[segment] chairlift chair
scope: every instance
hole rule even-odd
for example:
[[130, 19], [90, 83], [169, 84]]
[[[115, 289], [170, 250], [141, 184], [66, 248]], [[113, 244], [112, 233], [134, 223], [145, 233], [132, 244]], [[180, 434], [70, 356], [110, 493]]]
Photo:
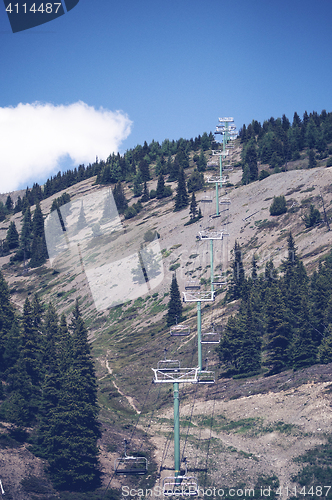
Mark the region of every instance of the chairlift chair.
[[227, 284], [227, 280], [226, 282], [225, 279], [222, 275], [216, 275], [213, 280], [212, 283], [213, 285], [220, 286], [220, 287]]
[[178, 496], [189, 497], [198, 495], [198, 482], [196, 478], [192, 476], [176, 476], [172, 477], [165, 477], [163, 480], [163, 496]]
[[163, 496], [183, 496], [187, 497], [192, 496], [197, 496], [199, 488], [198, 487], [198, 480], [193, 476], [188, 476], [187, 467], [187, 461], [185, 457], [184, 461], [185, 465], [185, 473], [181, 475], [176, 476], [166, 477], [163, 480]]
[[114, 464], [114, 474], [124, 474], [139, 475], [146, 474], [148, 469], [148, 462], [146, 457], [140, 456], [128, 456], [126, 450], [127, 446], [127, 442], [128, 441], [124, 440], [124, 448], [125, 446], [124, 456], [115, 459]]
[[200, 290], [201, 286], [198, 280], [190, 279], [186, 281], [185, 286], [185, 290]]
[[212, 329], [207, 332], [202, 332], [201, 337], [201, 344], [219, 344], [220, 342], [220, 336], [219, 332], [216, 332], [214, 328], [214, 324], [212, 322]]
[[215, 383], [215, 373], [214, 371], [206, 370], [202, 370], [197, 372], [197, 383], [202, 384], [211, 384]]
[[188, 336], [190, 333], [190, 326], [183, 324], [177, 324], [170, 327], [170, 332], [171, 336]]

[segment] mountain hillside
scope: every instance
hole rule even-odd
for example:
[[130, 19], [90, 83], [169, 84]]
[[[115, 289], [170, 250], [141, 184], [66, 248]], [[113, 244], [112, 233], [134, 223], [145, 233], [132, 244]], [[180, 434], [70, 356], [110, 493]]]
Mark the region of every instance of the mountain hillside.
[[[207, 228], [224, 231], [223, 240], [214, 242], [214, 271], [230, 282], [230, 269], [235, 241], [240, 243], [245, 270], [249, 275], [253, 256], [257, 257], [258, 273], [263, 272], [266, 262], [272, 259], [276, 268], [287, 258], [287, 238], [291, 230], [300, 257], [310, 273], [318, 267], [319, 260], [331, 250], [332, 234], [324, 222], [307, 229], [303, 220], [313, 204], [323, 214], [323, 201], [328, 221], [332, 214], [332, 167], [300, 168], [299, 162], [289, 162], [287, 171], [274, 174], [246, 185], [241, 184], [242, 172], [239, 162], [242, 148], [238, 140], [233, 155], [233, 170], [229, 171], [226, 186], [220, 190], [220, 217], [211, 217], [216, 211], [215, 184], [207, 184], [195, 194], [203, 217], [193, 224], [185, 225], [189, 220], [189, 207], [174, 213], [174, 197], [148, 200], [136, 217], [121, 220], [124, 237], [131, 236], [137, 247], [147, 234], [158, 234], [162, 260], [162, 274], [146, 294], [115, 305], [110, 303], [103, 309], [101, 300], [96, 310], [96, 282], [91, 281], [91, 270], [102, 268], [106, 256], [116, 249], [117, 240], [105, 239], [105, 248], [91, 247], [86, 254], [73, 254], [36, 268], [25, 271], [22, 264], [10, 264], [10, 255], [0, 257], [1, 270], [9, 286], [11, 299], [18, 312], [22, 312], [25, 299], [36, 292], [43, 303], [52, 302], [58, 312], [71, 313], [78, 297], [92, 346], [99, 386], [100, 419], [102, 423], [101, 456], [104, 486], [117, 489], [124, 485], [151, 487], [173, 469], [172, 431], [173, 394], [168, 384], [152, 384], [153, 369], [164, 357], [181, 360], [181, 366], [197, 366], [197, 319], [195, 302], [184, 304], [184, 320], [191, 328], [189, 337], [171, 337], [165, 321], [172, 275], [175, 271], [181, 293], [189, 279], [199, 280], [209, 291], [210, 263], [209, 242], [196, 239], [197, 234]], [[225, 377], [215, 347], [209, 344], [203, 347], [204, 366], [216, 370], [216, 384], [209, 386], [183, 384], [180, 389], [181, 453], [188, 458], [189, 470], [198, 477], [203, 487], [254, 487], [280, 484], [283, 499], [287, 488], [299, 487], [299, 475], [306, 460], [294, 462], [294, 458], [329, 442], [331, 419], [331, 364], [314, 366], [295, 372], [289, 370], [270, 377], [260, 375], [244, 380]], [[44, 475], [42, 461], [31, 454], [26, 443], [22, 445], [16, 443], [15, 447], [3, 447], [0, 451], [1, 468], [0, 477], [14, 500], [40, 498], [58, 498], [46, 495], [46, 490], [51, 487]], [[130, 452], [143, 452], [150, 462], [149, 475], [136, 482], [131, 477], [113, 476], [114, 459], [123, 453], [123, 438], [130, 441]], [[226, 285], [218, 291], [215, 302], [202, 304], [202, 328], [208, 328], [211, 323], [224, 327], [228, 317], [239, 308], [238, 302], [224, 303]], [[107, 193], [107, 187], [95, 184], [94, 176], [40, 202], [44, 217], [49, 214], [53, 200], [65, 192], [70, 195], [72, 203]], [[287, 213], [271, 217], [269, 209], [275, 196], [285, 196]], [[0, 223], [0, 233], [3, 240], [12, 220], [19, 232], [23, 221], [20, 212]], [[39, 477], [45, 492], [33, 491], [32, 480], [23, 487], [22, 478]], [[125, 192], [130, 205], [136, 201], [127, 182]], [[149, 190], [157, 188], [157, 178], [147, 182]], [[204, 175], [215, 175], [219, 168], [213, 166]], [[86, 208], [86, 215], [98, 219], [97, 210], [91, 215]], [[186, 172], [187, 177], [194, 168], [192, 161]], [[2, 433], [10, 424], [2, 423]], [[175, 190], [177, 182], [170, 182], [170, 186]]]

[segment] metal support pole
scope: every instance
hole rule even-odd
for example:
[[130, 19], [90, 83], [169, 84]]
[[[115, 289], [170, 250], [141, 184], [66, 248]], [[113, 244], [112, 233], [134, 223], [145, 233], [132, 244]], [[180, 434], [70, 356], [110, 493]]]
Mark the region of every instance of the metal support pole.
[[173, 383], [174, 405], [174, 461], [175, 477], [178, 477], [180, 474], [180, 430], [179, 407], [179, 385], [178, 381]]
[[[218, 187], [218, 183], [216, 183], [216, 215], [219, 216], [219, 200]], [[221, 183], [222, 185], [222, 182]]]
[[[220, 187], [222, 187], [222, 179], [221, 181], [222, 177], [222, 156], [220, 153], [219, 157], [220, 161], [219, 160], [220, 166]], [[224, 148], [223, 149], [224, 151]]]
[[198, 364], [199, 372], [202, 371], [202, 353], [201, 334], [201, 302], [199, 301], [197, 301], [197, 322], [198, 342]]
[[211, 292], [214, 292], [214, 287], [213, 283], [214, 279], [214, 270], [213, 265], [214, 267], [213, 258], [213, 241], [211, 238], [210, 243], [210, 264], [211, 270], [210, 268], [211, 282]]

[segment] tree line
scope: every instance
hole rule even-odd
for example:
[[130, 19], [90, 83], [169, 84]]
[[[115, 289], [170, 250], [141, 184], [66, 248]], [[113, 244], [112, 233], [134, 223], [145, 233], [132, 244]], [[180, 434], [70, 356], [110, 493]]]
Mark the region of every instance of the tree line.
[[55, 488], [72, 490], [85, 490], [99, 485], [100, 475], [97, 440], [101, 435], [98, 421], [97, 384], [85, 326], [80, 311], [78, 301], [76, 301], [69, 323], [64, 313], [59, 317], [51, 302], [46, 308], [35, 295], [32, 300], [26, 299], [21, 317], [15, 314], [10, 299], [8, 286], [0, 272], [0, 381], [0, 418], [11, 423], [23, 433], [25, 426], [33, 426], [34, 430], [28, 439], [31, 451], [36, 455], [47, 460], [49, 473]]
[[262, 124], [254, 119], [248, 126], [244, 125], [239, 134], [243, 146], [242, 159], [243, 177], [241, 181], [245, 184], [266, 177], [270, 173], [265, 170], [258, 174], [257, 162], [259, 161], [263, 164], [268, 164], [273, 171], [287, 170], [287, 162], [298, 160], [303, 150], [308, 150], [309, 162], [309, 168], [315, 167], [317, 158], [321, 160], [327, 158], [327, 166], [332, 166], [332, 149], [329, 145], [332, 141], [332, 113], [323, 110], [320, 115], [315, 111], [309, 114], [305, 111], [301, 119], [295, 111], [292, 123], [284, 114], [281, 118], [265, 120]]
[[[113, 153], [105, 160], [99, 160], [97, 157], [95, 162], [86, 166], [84, 164], [64, 172], [59, 171], [56, 175], [47, 179], [43, 187], [35, 182], [31, 188], [27, 187], [23, 197], [19, 196], [15, 203], [9, 194], [5, 203], [0, 202], [0, 222], [10, 214], [25, 211], [27, 205], [31, 206], [77, 183], [97, 175], [97, 184], [115, 184], [119, 182], [126, 182], [133, 181], [136, 188], [136, 194], [144, 183], [151, 179], [151, 164], [156, 162], [154, 175], [158, 176], [160, 173], [170, 175], [170, 180], [177, 180], [178, 173], [181, 167], [185, 169], [189, 166], [187, 154], [191, 151], [196, 152], [200, 150], [207, 151], [215, 141], [212, 133], [204, 133], [188, 140], [181, 137], [178, 141], [166, 139], [161, 143], [153, 140], [148, 146], [146, 140], [143, 145], [138, 145], [134, 148], [128, 150], [122, 155]], [[203, 152], [195, 158], [199, 169], [204, 169], [205, 160]]]
[[220, 359], [228, 368], [230, 373], [240, 376], [263, 372], [269, 375], [291, 368], [298, 369], [317, 363], [332, 363], [332, 252], [320, 263], [318, 268], [309, 278], [303, 263], [298, 256], [292, 233], [288, 238], [288, 257], [282, 264], [279, 273], [271, 260], [266, 263], [264, 273], [258, 276], [257, 261], [253, 257], [251, 275], [246, 278], [242, 260], [241, 249], [237, 241], [234, 247], [234, 259], [232, 263], [232, 278], [226, 297], [226, 302], [241, 299], [238, 313], [230, 317], [224, 330], [218, 350]]

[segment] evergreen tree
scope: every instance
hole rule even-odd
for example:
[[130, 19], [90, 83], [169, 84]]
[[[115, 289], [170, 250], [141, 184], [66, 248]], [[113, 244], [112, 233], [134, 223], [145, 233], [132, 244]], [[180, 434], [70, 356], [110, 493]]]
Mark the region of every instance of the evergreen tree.
[[141, 160], [138, 167], [141, 177], [142, 181], [148, 181], [151, 179], [149, 170], [149, 166], [148, 162], [145, 158]]
[[234, 260], [231, 265], [232, 269], [232, 275], [231, 280], [230, 289], [228, 293], [230, 300], [235, 300], [240, 298], [244, 296], [245, 290], [245, 275], [242, 260], [242, 254], [240, 245], [235, 241], [233, 252], [234, 252]]
[[18, 247], [19, 245], [19, 235], [14, 221], [11, 221], [7, 232], [6, 239], [9, 249], [14, 249]]
[[272, 216], [276, 216], [281, 215], [287, 212], [287, 209], [285, 196], [281, 195], [283, 196], [274, 196], [273, 201], [270, 207], [270, 215]]
[[332, 325], [330, 324], [328, 328], [321, 344], [318, 349], [318, 361], [323, 364], [331, 363], [332, 361]]
[[277, 373], [288, 367], [290, 364], [290, 359], [289, 346], [291, 338], [291, 330], [290, 325], [287, 319], [287, 312], [281, 291], [277, 283], [273, 283], [271, 287], [267, 291], [265, 298], [266, 329], [268, 337], [266, 348], [267, 350], [267, 361], [266, 363], [269, 367], [269, 374]]
[[189, 210], [190, 215], [190, 219], [195, 219], [197, 215], [197, 204], [195, 196], [195, 195], [194, 191], [192, 194], [190, 206], [190, 212]]
[[157, 199], [160, 199], [164, 197], [164, 193], [165, 187], [164, 177], [162, 173], [160, 173], [158, 179], [156, 191], [156, 195]]
[[174, 211], [178, 211], [188, 206], [189, 203], [187, 190], [186, 185], [185, 177], [183, 169], [181, 169], [179, 173], [178, 183], [177, 188], [177, 193], [175, 199], [175, 204]]
[[303, 218], [306, 228], [310, 228], [315, 226], [315, 225], [319, 224], [321, 220], [321, 216], [319, 210], [315, 208], [315, 207], [312, 203], [310, 206], [310, 210], [309, 214], [304, 216]]
[[42, 212], [39, 203], [37, 203], [33, 218], [32, 225], [32, 233], [33, 235], [31, 247], [31, 254], [30, 267], [37, 267], [45, 263], [48, 257], [47, 247], [45, 238], [44, 227], [44, 221]]
[[134, 185], [133, 187], [134, 197], [138, 197], [142, 195], [143, 190], [142, 185], [142, 180], [140, 172], [138, 172], [134, 179]]
[[175, 272], [172, 277], [170, 292], [170, 298], [168, 306], [168, 310], [166, 318], [167, 322], [167, 326], [171, 326], [176, 324], [182, 321], [182, 303]]
[[[50, 313], [45, 323], [48, 330], [47, 339], [47, 344], [53, 355], [53, 361], [49, 359], [47, 372], [43, 386], [44, 390], [40, 423], [39, 428], [39, 446], [43, 455], [48, 461], [51, 478], [55, 486], [61, 489], [80, 490], [85, 491], [98, 485], [100, 476], [98, 456], [97, 440], [100, 436], [100, 430], [97, 418], [98, 413], [97, 400], [97, 384], [87, 336], [87, 332], [76, 300], [70, 327], [72, 340], [68, 343], [68, 333], [65, 320], [61, 319], [60, 330], [57, 324], [57, 319], [54, 309], [49, 309]], [[59, 342], [53, 343], [54, 333]]]
[[8, 195], [5, 203], [5, 206], [8, 211], [8, 212], [12, 212], [14, 204], [13, 203], [12, 199], [10, 195]]
[[206, 170], [207, 162], [202, 148], [199, 157], [199, 159], [197, 163], [197, 169], [199, 172], [203, 172]]
[[179, 177], [180, 167], [179, 161], [177, 155], [174, 160], [174, 162], [170, 162], [170, 169], [168, 181], [169, 182], [177, 181]]
[[10, 332], [14, 319], [14, 313], [13, 308], [10, 301], [10, 295], [8, 286], [0, 270], [0, 373], [4, 372], [7, 366], [3, 358], [5, 351], [7, 340], [8, 333]]
[[21, 211], [22, 209], [22, 200], [20, 196], [19, 195], [15, 204], [14, 213], [17, 213]]
[[119, 214], [122, 214], [128, 207], [128, 203], [126, 199], [123, 187], [120, 181], [115, 186], [112, 192], [115, 203]]
[[15, 254], [11, 259], [15, 261], [24, 261], [30, 259], [31, 255], [31, 246], [33, 238], [32, 229], [32, 224], [30, 206], [28, 206], [23, 216], [23, 221], [19, 239], [19, 246]]
[[241, 340], [238, 355], [238, 374], [251, 374], [259, 372], [261, 368], [261, 340], [259, 334], [256, 329], [253, 319], [251, 297], [248, 297], [247, 302], [242, 305], [240, 315], [238, 321], [238, 327], [241, 334]]
[[238, 317], [232, 315], [228, 320], [225, 329], [218, 347], [218, 353], [220, 361], [229, 365], [230, 365], [233, 370], [238, 371], [238, 364], [241, 342], [241, 333], [239, 327]]
[[299, 311], [298, 311], [296, 327], [294, 328], [293, 339], [291, 346], [291, 351], [293, 366], [294, 369], [298, 369], [312, 365], [316, 362], [317, 356], [317, 349], [314, 344], [313, 339], [313, 330], [311, 320], [307, 295], [303, 294], [301, 297], [301, 301]]
[[317, 167], [317, 163], [314, 150], [312, 149], [310, 149], [309, 152], [309, 163], [308, 168], [315, 168]]
[[144, 185], [143, 194], [141, 198], [141, 202], [143, 203], [148, 201], [150, 197], [149, 195], [149, 191], [147, 186], [147, 182], [145, 180]]
[[244, 150], [243, 166], [243, 178], [242, 182], [245, 184], [254, 181], [258, 179], [257, 151], [255, 141], [254, 139], [251, 139], [246, 146]]

